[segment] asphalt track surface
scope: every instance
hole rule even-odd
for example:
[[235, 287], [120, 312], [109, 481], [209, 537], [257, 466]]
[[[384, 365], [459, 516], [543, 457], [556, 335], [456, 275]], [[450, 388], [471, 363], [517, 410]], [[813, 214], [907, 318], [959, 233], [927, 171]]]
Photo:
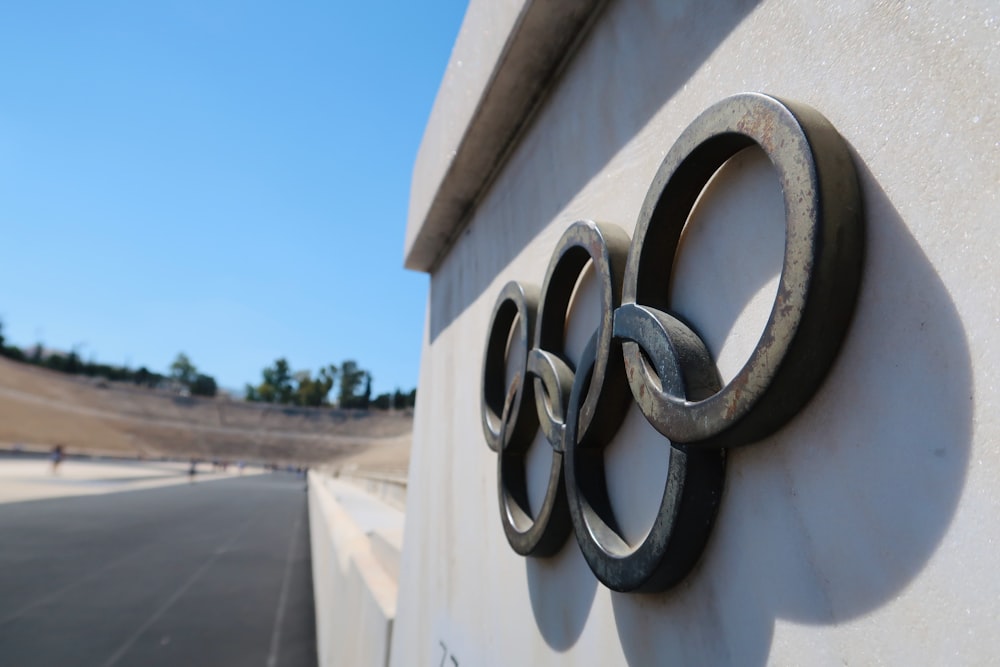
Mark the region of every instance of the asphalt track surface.
[[45, 499], [0, 505], [0, 667], [65, 666], [231, 666], [293, 667], [317, 665], [305, 481], [293, 474], [277, 473], [94, 496]]

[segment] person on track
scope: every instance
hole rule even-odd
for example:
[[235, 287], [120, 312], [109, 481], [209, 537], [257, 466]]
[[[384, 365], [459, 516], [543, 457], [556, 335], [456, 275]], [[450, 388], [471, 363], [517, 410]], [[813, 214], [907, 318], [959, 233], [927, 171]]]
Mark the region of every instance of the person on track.
[[58, 468], [64, 457], [64, 447], [60, 444], [56, 444], [53, 448], [50, 458], [52, 462], [52, 474], [55, 475], [58, 473]]

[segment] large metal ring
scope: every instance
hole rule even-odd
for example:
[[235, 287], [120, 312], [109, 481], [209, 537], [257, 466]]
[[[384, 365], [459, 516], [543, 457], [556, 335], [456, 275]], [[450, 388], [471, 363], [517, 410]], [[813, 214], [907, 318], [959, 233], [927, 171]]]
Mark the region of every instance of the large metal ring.
[[[674, 443], [697, 443], [713, 447], [749, 444], [777, 430], [811, 398], [837, 353], [853, 311], [862, 265], [863, 229], [860, 193], [854, 166], [845, 141], [825, 118], [813, 109], [760, 94], [741, 94], [724, 100], [706, 110], [682, 133], [661, 164], [642, 206], [627, 263], [622, 312], [633, 318], [648, 318], [646, 330], [653, 338], [630, 338], [623, 346], [627, 375], [634, 398], [651, 424]], [[671, 273], [681, 232], [695, 203], [709, 179], [732, 156], [755, 143], [763, 149], [775, 167], [785, 198], [786, 236], [784, 260], [774, 305], [756, 348], [734, 379], [708, 398], [692, 401], [661, 386], [646, 358], [659, 353], [654, 341], [662, 338], [657, 311], [666, 311]], [[635, 310], [628, 304], [642, 304], [646, 309]]]
[[[630, 545], [621, 534], [607, 492], [604, 458], [605, 442], [577, 439], [578, 406], [595, 360], [595, 338], [591, 340], [578, 367], [567, 410], [567, 445], [565, 457], [567, 499], [576, 538], [586, 561], [599, 580], [610, 589], [621, 592], [655, 592], [665, 590], [683, 578], [697, 562], [710, 533], [721, 498], [725, 471], [725, 450], [671, 448], [667, 480], [653, 524], [647, 536], [636, 546]], [[678, 344], [668, 348], [657, 359], [656, 372], [671, 393], [697, 399], [718, 391], [719, 385], [712, 359], [697, 336], [686, 334], [687, 328], [673, 317], [665, 316], [664, 325]]]

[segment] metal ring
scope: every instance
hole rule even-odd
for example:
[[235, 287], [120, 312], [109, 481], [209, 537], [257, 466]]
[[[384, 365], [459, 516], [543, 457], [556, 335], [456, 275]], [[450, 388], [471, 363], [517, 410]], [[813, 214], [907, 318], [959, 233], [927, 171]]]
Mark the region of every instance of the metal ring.
[[765, 151], [777, 171], [785, 200], [786, 236], [784, 260], [774, 305], [755, 350], [734, 379], [710, 397], [692, 401], [663, 389], [640, 349], [651, 341], [633, 338], [622, 345], [632, 394], [652, 426], [675, 443], [692, 443], [713, 447], [742, 445], [754, 442], [780, 428], [811, 398], [836, 355], [853, 312], [862, 265], [863, 229], [860, 193], [855, 169], [846, 143], [827, 120], [811, 108], [760, 94], [743, 94], [725, 99], [704, 112], [685, 130], [667, 154], [650, 187], [640, 213], [627, 264], [622, 303], [648, 306], [634, 316], [654, 318], [651, 311], [666, 311], [671, 273], [681, 232], [696, 201], [709, 179], [731, 156], [755, 143]]
[[[600, 344], [594, 382], [584, 404], [589, 418], [581, 430], [588, 433], [595, 414], [603, 410], [599, 426], [593, 429], [609, 437], [616, 431], [627, 410], [628, 402], [620, 346], [613, 344], [613, 311], [620, 303], [621, 285], [630, 239], [621, 228], [588, 221], [572, 223], [558, 242], [543, 284], [536, 322], [534, 345], [525, 364], [523, 379], [532, 374], [537, 421], [553, 450], [548, 482], [544, 498], [534, 518], [529, 506], [524, 458], [530, 443], [517, 438], [518, 445], [504, 444], [498, 455], [498, 489], [502, 524], [508, 541], [518, 554], [541, 556], [553, 554], [565, 543], [571, 529], [564, 484], [563, 452], [565, 447], [565, 406], [573, 380], [573, 369], [565, 354], [565, 324], [570, 302], [580, 276], [589, 261], [593, 261], [596, 274], [601, 278], [602, 318], [596, 334]], [[521, 397], [513, 387], [508, 396], [505, 411], [521, 404], [527, 395], [527, 389]], [[502, 429], [514, 420], [501, 418]], [[507, 440], [505, 436], [497, 434], [501, 443]]]
[[[621, 534], [607, 492], [604, 458], [605, 441], [578, 440], [576, 428], [579, 400], [589, 380], [589, 371], [595, 360], [595, 341], [593, 337], [579, 365], [567, 410], [567, 447], [565, 456], [567, 499], [576, 538], [586, 561], [599, 580], [610, 589], [621, 592], [656, 592], [665, 590], [682, 579], [696, 563], [710, 534], [721, 498], [725, 472], [725, 450], [671, 448], [666, 485], [650, 532], [637, 546], [631, 546]], [[663, 325], [676, 345], [669, 346], [657, 358], [657, 374], [672, 393], [697, 399], [718, 390], [719, 385], [712, 360], [700, 339], [674, 318], [665, 315]]]
[[[531, 516], [528, 498], [525, 459], [527, 448], [515, 447], [506, 447], [499, 452], [497, 458], [497, 482], [502, 524], [506, 537], [513, 550], [520, 555], [542, 557], [554, 555], [565, 543], [572, 528], [569, 517], [564, 480], [563, 453], [553, 450], [545, 497], [535, 517]], [[508, 413], [516, 389], [512, 383], [503, 415]], [[510, 422], [505, 419], [501, 431]]]
[[[597, 328], [597, 350], [592, 382], [580, 411], [580, 434], [584, 437], [597, 428], [606, 439], [612, 437], [623, 421], [630, 400], [625, 391], [625, 372], [620, 346], [613, 342], [613, 312], [621, 304], [622, 284], [630, 241], [628, 234], [617, 226], [580, 220], [572, 224], [558, 241], [543, 282], [532, 355], [536, 359], [530, 366], [537, 368], [548, 366], [557, 371], [562, 367], [572, 370], [572, 363], [565, 356], [565, 333], [566, 317], [576, 285], [588, 262], [592, 260], [595, 274], [600, 282], [601, 315]], [[561, 382], [562, 396], [553, 392], [554, 385], [544, 381], [546, 376], [539, 373], [534, 380], [536, 409], [541, 428], [557, 451], [563, 451], [565, 405], [554, 405], [566, 401], [570, 380]], [[599, 412], [602, 419], [594, 419]]]
[[[536, 412], [530, 404], [534, 398], [534, 384], [528, 381], [528, 348], [529, 334], [534, 328], [539, 293], [536, 287], [509, 281], [503, 288], [494, 308], [484, 360], [482, 395], [482, 420], [488, 446], [499, 453], [497, 459], [498, 491], [502, 527], [513, 550], [521, 555], [546, 556], [555, 553], [565, 542], [571, 527], [566, 504], [561, 453], [554, 450], [546, 496], [535, 518], [530, 515], [524, 459], [539, 427]], [[506, 374], [508, 343], [516, 321], [518, 325], [516, 331], [524, 346], [524, 356], [516, 359], [514, 376], [505, 394], [503, 388]]]
[[[534, 400], [533, 385], [525, 381], [527, 374], [527, 352], [534, 327], [538, 303], [538, 287], [511, 281], [503, 287], [494, 307], [484, 356], [481, 393], [481, 413], [483, 430], [488, 447], [494, 451], [500, 451], [513, 439], [521, 449], [531, 444], [538, 427], [535, 411], [530, 407]], [[515, 321], [518, 325], [516, 334], [522, 342], [525, 356], [516, 361], [514, 383], [516, 391], [510, 406], [505, 405], [506, 388], [505, 384], [508, 343]], [[513, 421], [513, 427], [506, 427], [506, 420]], [[522, 412], [521, 407], [526, 401], [529, 407]]]

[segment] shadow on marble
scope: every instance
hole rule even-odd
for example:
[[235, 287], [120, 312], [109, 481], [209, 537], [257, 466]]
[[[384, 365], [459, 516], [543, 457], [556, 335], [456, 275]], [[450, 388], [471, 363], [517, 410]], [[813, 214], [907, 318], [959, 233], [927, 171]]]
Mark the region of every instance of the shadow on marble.
[[574, 538], [570, 536], [563, 548], [555, 557], [546, 559], [525, 558], [527, 579], [533, 614], [539, 631], [548, 645], [555, 650], [562, 652], [573, 646], [581, 635], [592, 607], [598, 584], [582, 555]]
[[[640, 665], [657, 655], [672, 664], [767, 664], [776, 620], [828, 626], [862, 616], [889, 603], [918, 576], [944, 539], [962, 494], [970, 456], [972, 419], [972, 371], [966, 335], [948, 290], [884, 191], [861, 158], [855, 155], [864, 192], [867, 222], [865, 270], [855, 318], [842, 351], [818, 393], [796, 418], [774, 436], [750, 447], [730, 452], [726, 490], [714, 531], [699, 567], [676, 589], [660, 595], [611, 594], [617, 633], [629, 664]], [[739, 315], [739, 298], [730, 300], [731, 312], [719, 314], [707, 339], [724, 334], [726, 320]], [[764, 270], [744, 288], [750, 295], [770, 278]]]

